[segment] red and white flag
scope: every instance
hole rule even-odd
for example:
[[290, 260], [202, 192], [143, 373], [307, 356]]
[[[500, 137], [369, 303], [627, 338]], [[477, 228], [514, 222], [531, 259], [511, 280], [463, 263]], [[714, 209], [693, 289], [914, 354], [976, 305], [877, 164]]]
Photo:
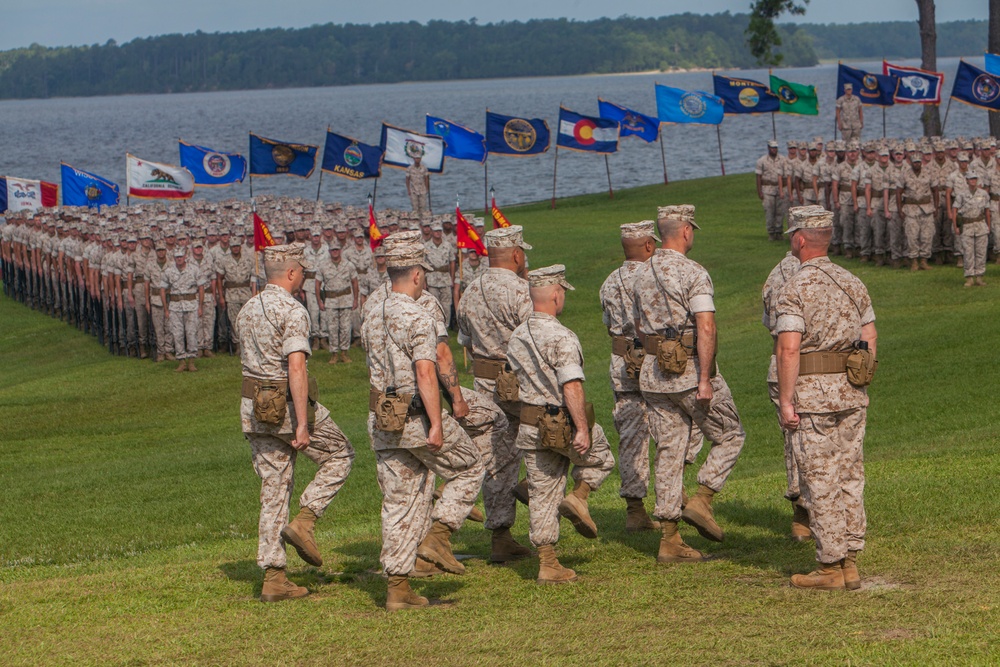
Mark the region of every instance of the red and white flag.
[[127, 175], [128, 193], [130, 197], [150, 199], [187, 199], [193, 196], [195, 184], [193, 175], [186, 168], [143, 160], [127, 153]]
[[42, 181], [7, 177], [0, 177], [0, 187], [3, 191], [0, 195], [0, 204], [5, 199], [5, 206], [0, 206], [0, 211], [4, 210], [13, 211], [36, 210], [47, 207], [54, 207], [58, 205], [58, 185]]

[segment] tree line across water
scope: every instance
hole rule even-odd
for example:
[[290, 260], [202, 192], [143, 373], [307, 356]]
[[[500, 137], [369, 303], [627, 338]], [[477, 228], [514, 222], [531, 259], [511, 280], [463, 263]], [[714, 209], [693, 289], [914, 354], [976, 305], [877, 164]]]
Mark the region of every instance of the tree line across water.
[[[300, 87], [415, 81], [632, 72], [686, 68], [740, 69], [757, 66], [745, 43], [748, 15], [725, 13], [710, 15], [685, 14], [648, 19], [625, 16], [587, 21], [552, 19], [481, 24], [475, 20], [452, 22], [441, 21], [347, 25], [324, 24], [300, 29], [270, 29], [233, 33], [203, 33], [138, 38], [120, 45], [111, 40], [101, 45], [66, 47], [33, 46], [0, 53], [0, 98], [35, 98]], [[779, 25], [784, 66], [814, 66], [821, 59], [852, 58], [912, 58], [920, 56], [920, 40], [916, 21], [881, 23]], [[986, 44], [987, 21], [964, 21], [938, 24], [938, 56], [956, 56], [982, 52]]]

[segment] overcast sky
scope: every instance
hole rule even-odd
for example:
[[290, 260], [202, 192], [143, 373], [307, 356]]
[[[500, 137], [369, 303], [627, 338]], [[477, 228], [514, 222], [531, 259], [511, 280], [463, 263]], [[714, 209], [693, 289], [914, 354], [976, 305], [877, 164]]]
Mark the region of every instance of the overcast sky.
[[[581, 20], [626, 14], [637, 17], [653, 17], [695, 10], [699, 13], [747, 12], [751, 0], [699, 0], [695, 3], [677, 0], [553, 0], [495, 0], [488, 2], [453, 0], [370, 0], [350, 3], [340, 0], [170, 0], [159, 2], [128, 0], [3, 0], [3, 19], [0, 23], [0, 51], [36, 43], [55, 46], [103, 43], [112, 38], [121, 43], [137, 38], [170, 33], [227, 32], [273, 27], [299, 27], [328, 23], [376, 23], [389, 21], [466, 20], [475, 17], [480, 23], [562, 17]], [[812, 0], [802, 21], [824, 23], [895, 20], [917, 20], [916, 0]], [[937, 21], [987, 19], [987, 0], [942, 0], [937, 3]]]

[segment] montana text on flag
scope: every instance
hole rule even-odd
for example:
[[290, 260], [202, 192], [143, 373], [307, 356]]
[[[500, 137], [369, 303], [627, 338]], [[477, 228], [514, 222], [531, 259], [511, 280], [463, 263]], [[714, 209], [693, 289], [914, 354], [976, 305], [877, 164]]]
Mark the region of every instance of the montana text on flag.
[[561, 147], [580, 151], [604, 153], [612, 153], [617, 152], [619, 135], [618, 122], [598, 117], [585, 116], [560, 107], [558, 124], [557, 145]]
[[194, 177], [186, 168], [143, 160], [127, 153], [127, 187], [129, 196], [144, 199], [187, 199], [192, 197], [194, 192]]
[[636, 111], [599, 98], [599, 114], [601, 118], [617, 121], [619, 125], [619, 137], [624, 138], [630, 136], [635, 136], [647, 142], [656, 142], [659, 132], [659, 120]]
[[1000, 55], [989, 53], [984, 53], [984, 67], [986, 72], [991, 74], [1000, 76]]
[[723, 100], [725, 114], [749, 114], [778, 112], [780, 108], [780, 102], [777, 96], [771, 92], [767, 85], [751, 79], [735, 78], [712, 74], [715, 95]]
[[961, 60], [957, 71], [951, 95], [955, 99], [974, 106], [1000, 111], [1000, 77], [979, 69]]
[[876, 74], [839, 64], [838, 68], [837, 97], [844, 95], [844, 84], [853, 84], [853, 92], [863, 105], [890, 106], [894, 105], [896, 91], [899, 81], [895, 76]]
[[118, 206], [120, 197], [118, 186], [110, 181], [94, 174], [77, 169], [65, 163], [61, 163], [61, 175], [63, 194], [63, 205], [95, 208], [101, 206]]
[[487, 154], [484, 135], [454, 122], [428, 115], [426, 115], [426, 134], [441, 136], [445, 143], [444, 156], [464, 160], [473, 160], [481, 163], [485, 161]]
[[441, 173], [444, 169], [444, 140], [438, 135], [426, 135], [394, 127], [383, 123], [381, 137], [381, 147], [384, 152], [383, 164], [404, 169], [414, 163], [414, 158], [420, 157], [423, 165], [432, 173]]
[[493, 220], [493, 229], [509, 227], [511, 223], [509, 221], [502, 212], [496, 205], [495, 198], [491, 198], [491, 216]]
[[550, 139], [550, 132], [547, 124], [543, 119], [508, 116], [486, 111], [486, 146], [489, 153], [507, 155], [523, 156], [540, 154], [548, 150]]
[[376, 217], [374, 212], [373, 205], [369, 202], [369, 234], [370, 246], [373, 251], [381, 245], [384, 239], [384, 235], [378, 227]]
[[58, 185], [44, 181], [5, 177], [0, 177], [0, 212], [11, 211], [32, 211], [44, 208], [54, 207], [58, 205]]
[[292, 175], [307, 178], [311, 175], [315, 167], [318, 147], [312, 145], [280, 141], [266, 138], [250, 133], [250, 176]]
[[770, 90], [779, 98], [780, 104], [779, 112], [783, 113], [803, 115], [818, 115], [818, 97], [814, 86], [787, 81], [770, 74]]
[[379, 177], [383, 152], [380, 147], [365, 144], [351, 138], [333, 133], [328, 128], [325, 144], [322, 165], [322, 171], [338, 175], [353, 180], [359, 180]]
[[456, 239], [457, 247], [463, 249], [471, 249], [475, 250], [477, 254], [482, 256], [487, 255], [487, 251], [483, 242], [479, 235], [466, 219], [457, 205], [456, 207]]
[[655, 89], [658, 117], [661, 122], [687, 124], [719, 124], [723, 121], [724, 112], [723, 101], [719, 98], [704, 91], [691, 91], [655, 84]]
[[895, 76], [899, 81], [894, 98], [896, 103], [941, 104], [941, 94], [944, 82], [944, 74], [912, 67], [900, 66], [883, 61], [883, 74]]
[[217, 187], [222, 187], [242, 182], [246, 176], [247, 168], [246, 160], [241, 154], [218, 151], [206, 147], [190, 144], [179, 139], [179, 146], [181, 166], [189, 170], [194, 177], [196, 186]]
[[260, 251], [267, 247], [275, 245], [276, 242], [272, 235], [268, 226], [264, 220], [258, 215], [256, 211], [253, 211], [253, 234], [255, 251]]

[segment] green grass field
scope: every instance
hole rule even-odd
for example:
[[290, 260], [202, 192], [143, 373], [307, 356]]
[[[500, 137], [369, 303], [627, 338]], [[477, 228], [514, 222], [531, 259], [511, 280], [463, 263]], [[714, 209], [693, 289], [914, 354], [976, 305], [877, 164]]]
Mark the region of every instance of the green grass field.
[[[255, 563], [259, 487], [238, 420], [239, 363], [231, 357], [200, 360], [198, 374], [175, 374], [172, 366], [111, 357], [92, 338], [0, 297], [0, 665], [81, 664], [657, 665], [662, 664], [997, 664], [1000, 660], [999, 376], [996, 351], [1000, 270], [990, 265], [985, 288], [963, 289], [960, 269], [951, 266], [920, 274], [849, 264], [869, 287], [878, 317], [880, 368], [872, 389], [866, 445], [868, 546], [858, 563], [866, 586], [859, 592], [824, 594], [791, 589], [788, 575], [813, 569], [813, 547], [786, 539], [791, 511], [785, 499], [782, 441], [764, 383], [771, 342], [760, 322], [760, 285], [786, 248], [767, 241], [751, 176], [739, 175], [563, 200], [554, 212], [542, 204], [509, 210], [510, 219], [527, 227], [531, 265], [563, 262], [578, 291], [570, 293], [563, 321], [580, 335], [587, 356], [588, 394], [615, 445], [607, 372], [610, 343], [602, 327], [597, 289], [620, 260], [618, 224], [654, 217], [657, 204], [695, 203], [701, 227], [691, 256], [708, 268], [716, 285], [721, 369], [731, 387], [748, 435], [742, 458], [715, 506], [727, 540], [719, 546], [682, 527], [688, 543], [719, 556], [706, 565], [657, 565], [658, 534], [626, 535], [617, 472], [591, 499], [600, 539], [584, 540], [563, 521], [559, 557], [582, 576], [575, 585], [536, 587], [537, 559], [504, 567], [488, 565], [489, 537], [479, 524], [469, 524], [453, 537], [457, 553], [471, 554], [466, 577], [444, 576], [415, 583], [418, 592], [442, 600], [434, 609], [389, 615], [383, 609], [385, 586], [378, 574], [380, 496], [365, 428], [367, 381], [361, 351], [352, 349], [353, 366], [328, 366], [323, 352], [312, 366], [325, 404], [358, 451], [354, 471], [317, 528], [326, 566], [309, 568], [289, 550], [290, 577], [314, 591], [307, 600], [270, 605], [257, 602], [262, 576]], [[315, 468], [303, 458], [296, 481], [299, 492]], [[527, 510], [520, 508], [514, 535], [527, 539]]]

